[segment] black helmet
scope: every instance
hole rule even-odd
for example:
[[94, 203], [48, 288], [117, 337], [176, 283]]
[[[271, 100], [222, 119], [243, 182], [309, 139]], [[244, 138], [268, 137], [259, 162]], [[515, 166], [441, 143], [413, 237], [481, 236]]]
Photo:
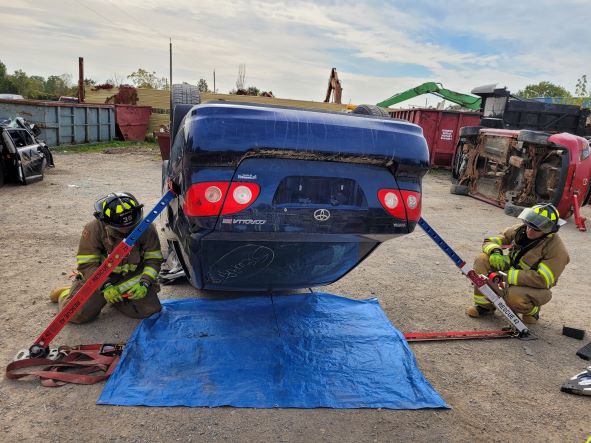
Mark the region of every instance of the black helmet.
[[95, 211], [94, 215], [97, 219], [102, 221], [107, 225], [121, 232], [129, 232], [142, 220], [142, 206], [131, 193], [124, 192], [111, 193], [97, 201], [94, 206]]
[[546, 234], [557, 232], [560, 227], [566, 223], [565, 221], [561, 219], [557, 208], [551, 204], [546, 203], [544, 204], [539, 204], [523, 210], [518, 217], [519, 219], [523, 220], [526, 225], [536, 230], [544, 232]]

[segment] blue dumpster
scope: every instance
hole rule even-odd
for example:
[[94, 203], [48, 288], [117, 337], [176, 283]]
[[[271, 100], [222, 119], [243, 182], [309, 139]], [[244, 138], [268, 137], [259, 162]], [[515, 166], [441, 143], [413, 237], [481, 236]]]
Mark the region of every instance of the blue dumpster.
[[110, 141], [116, 137], [115, 128], [115, 109], [113, 105], [90, 104], [79, 104], [31, 100], [12, 100], [0, 99], [0, 117], [22, 117], [26, 120], [37, 125], [42, 131], [40, 137], [50, 146], [69, 145]]

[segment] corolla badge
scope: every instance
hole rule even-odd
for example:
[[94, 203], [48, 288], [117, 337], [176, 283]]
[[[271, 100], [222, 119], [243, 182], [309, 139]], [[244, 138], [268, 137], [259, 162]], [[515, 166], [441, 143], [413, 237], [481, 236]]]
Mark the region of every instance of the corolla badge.
[[325, 209], [317, 209], [314, 213], [314, 218], [318, 221], [322, 222], [326, 221], [330, 218], [330, 214], [329, 210]]

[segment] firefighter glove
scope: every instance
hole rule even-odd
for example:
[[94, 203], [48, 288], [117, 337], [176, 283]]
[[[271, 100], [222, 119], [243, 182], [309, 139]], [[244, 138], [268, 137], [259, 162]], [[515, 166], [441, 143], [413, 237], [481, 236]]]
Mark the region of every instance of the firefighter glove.
[[505, 256], [501, 253], [495, 252], [489, 256], [489, 262], [492, 268], [497, 271], [503, 271], [507, 269], [510, 265], [510, 261], [509, 257]]
[[128, 291], [129, 297], [127, 297], [131, 300], [138, 300], [142, 299], [147, 295], [149, 283], [141, 281], [132, 286]]
[[103, 289], [102, 293], [106, 301], [111, 304], [114, 303], [123, 301], [123, 300], [117, 287], [111, 284], [109, 284]]

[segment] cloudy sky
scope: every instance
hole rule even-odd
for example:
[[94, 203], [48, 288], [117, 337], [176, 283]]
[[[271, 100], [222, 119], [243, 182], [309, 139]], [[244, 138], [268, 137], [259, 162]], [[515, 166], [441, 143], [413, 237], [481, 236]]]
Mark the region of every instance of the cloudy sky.
[[170, 36], [174, 46], [173, 81], [195, 83], [204, 77], [213, 88], [213, 72], [215, 68], [217, 90], [226, 92], [235, 87], [239, 64], [246, 65], [246, 85], [272, 91], [277, 97], [320, 101], [324, 99], [330, 69], [336, 66], [343, 88], [343, 102], [376, 103], [396, 93], [427, 81], [440, 82], [449, 89], [466, 92], [479, 85], [497, 83], [515, 92], [528, 84], [546, 80], [564, 86], [573, 93], [578, 78], [585, 74], [591, 76], [591, 5], [588, 0], [537, 1], [473, 0], [428, 1], [424, 0], [328, 0], [324, 1], [220, 0], [87, 0], [15, 1], [1, 0], [0, 16], [2, 45], [0, 59], [10, 72], [21, 68], [30, 75], [70, 74], [77, 80], [78, 56], [85, 57], [85, 76], [103, 82], [113, 77], [121, 79], [141, 67], [163, 76], [168, 76], [168, 45]]

